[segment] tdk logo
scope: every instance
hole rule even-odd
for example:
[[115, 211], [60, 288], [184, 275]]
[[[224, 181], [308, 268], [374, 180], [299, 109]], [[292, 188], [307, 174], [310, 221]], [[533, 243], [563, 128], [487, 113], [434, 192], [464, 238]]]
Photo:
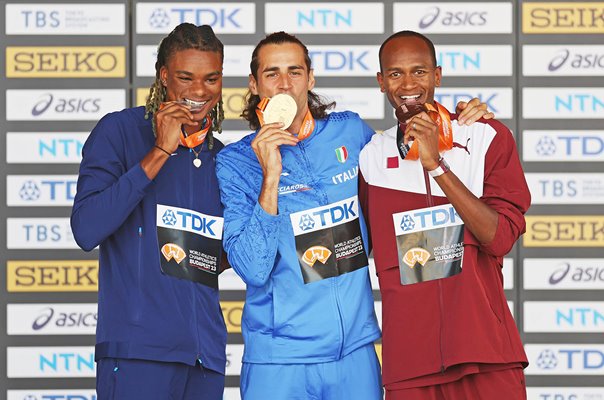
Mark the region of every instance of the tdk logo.
[[497, 93], [490, 93], [490, 94], [478, 92], [479, 93], [466, 93], [462, 92], [458, 93], [444, 93], [435, 93], [434, 97], [436, 101], [442, 104], [452, 104], [456, 105], [460, 101], [468, 101], [475, 97], [476, 97], [483, 103], [487, 104], [487, 108], [493, 112], [497, 113], [500, 111], [497, 102], [499, 94]]
[[43, 180], [39, 182], [40, 186], [37, 185], [35, 181], [31, 180], [24, 182], [19, 192], [21, 199], [28, 201], [34, 201], [39, 199], [43, 189], [51, 201], [57, 200], [59, 198], [71, 201], [75, 198], [77, 184], [77, 180]]
[[311, 50], [309, 53], [313, 67], [316, 69], [327, 71], [340, 71], [344, 72], [361, 71], [370, 71], [369, 63], [370, 61], [369, 51], [366, 50], [357, 52], [353, 50], [343, 50], [339, 51], [335, 50], [325, 51], [315, 51]]
[[427, 12], [421, 19], [419, 23], [419, 29], [426, 29], [430, 27], [434, 24], [445, 26], [484, 26], [487, 22], [487, 11], [458, 11], [450, 12], [452, 11], [441, 12], [441, 7], [434, 7]]
[[345, 10], [340, 10], [325, 8], [318, 9], [313, 9], [302, 11], [297, 11], [297, 27], [353, 27], [353, 17], [351, 9]]
[[570, 94], [565, 96], [559, 95], [555, 95], [554, 101], [556, 112], [571, 112], [575, 111], [582, 112], [593, 112], [604, 111], [604, 100], [594, 95], [588, 94]]
[[604, 354], [601, 350], [595, 349], [585, 349], [575, 348], [569, 349], [561, 348], [557, 350], [545, 349], [539, 353], [536, 361], [536, 365], [539, 369], [544, 370], [562, 369], [567, 370], [595, 370], [604, 368]]
[[312, 213], [312, 216], [308, 214], [303, 215], [300, 219], [300, 228], [303, 230], [313, 229], [317, 220], [313, 217], [318, 217], [320, 226], [324, 227], [327, 225], [333, 225], [346, 220], [358, 217], [355, 211], [356, 207], [355, 200], [350, 201], [350, 202], [328, 208], [321, 209]]
[[357, 219], [359, 215], [358, 204], [358, 200], [357, 195], [343, 200], [323, 206], [305, 210], [290, 214], [290, 219], [292, 227], [296, 236], [328, 228], [349, 222]]
[[238, 19], [241, 8], [196, 8], [192, 7], [180, 8], [175, 7], [167, 11], [164, 9], [158, 8], [152, 11], [149, 21], [150, 26], [154, 28], [165, 28], [171, 25], [175, 26], [184, 22], [190, 22], [199, 25], [207, 24], [213, 27], [218, 27], [222, 28], [229, 27], [241, 28], [241, 24]]
[[461, 218], [452, 205], [444, 207], [436, 207], [405, 214], [402, 218], [400, 223], [402, 231], [420, 230], [424, 230], [428, 228], [435, 228], [448, 225], [461, 223]]
[[548, 70], [554, 72], [565, 66], [567, 66], [573, 69], [604, 69], [604, 54], [600, 53], [590, 54], [577, 53], [571, 54], [570, 50], [565, 48], [560, 50], [548, 64]]
[[201, 233], [216, 236], [216, 234], [213, 230], [212, 226], [216, 223], [216, 219], [210, 219], [206, 217], [202, 217], [196, 214], [182, 210], [177, 210], [174, 214], [174, 211], [169, 209], [164, 212], [163, 219], [165, 224], [182, 228], [183, 229], [190, 230]]
[[[604, 139], [598, 136], [582, 135], [565, 135], [564, 134], [555, 136], [556, 141], [551, 136], [544, 136], [540, 138], [536, 144], [535, 150], [538, 155], [543, 156], [552, 156], [556, 154], [560, 154], [568, 156], [578, 154], [585, 156], [594, 156], [602, 154], [604, 151]], [[559, 147], [556, 142], [557, 141], [559, 145]]]
[[299, 226], [301, 230], [306, 231], [314, 228], [315, 224], [314, 220], [313, 219], [309, 214], [305, 214], [300, 217], [300, 219]]

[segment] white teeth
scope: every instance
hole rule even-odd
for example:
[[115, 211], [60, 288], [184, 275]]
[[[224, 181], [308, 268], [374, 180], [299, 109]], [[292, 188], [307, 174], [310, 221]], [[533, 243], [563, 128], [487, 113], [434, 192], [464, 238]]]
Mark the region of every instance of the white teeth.
[[186, 99], [183, 99], [185, 103], [191, 107], [201, 107], [207, 103], [207, 101], [201, 102], [200, 102], [185, 98]]
[[417, 99], [421, 96], [419, 95], [412, 95], [408, 96], [400, 96], [400, 98], [404, 100], [413, 99]]

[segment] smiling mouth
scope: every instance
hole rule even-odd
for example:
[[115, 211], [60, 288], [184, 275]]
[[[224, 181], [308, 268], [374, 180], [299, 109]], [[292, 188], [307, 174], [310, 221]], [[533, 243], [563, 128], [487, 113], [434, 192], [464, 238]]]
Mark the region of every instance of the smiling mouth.
[[179, 101], [179, 102], [184, 105], [188, 107], [189, 107], [190, 111], [193, 112], [199, 111], [206, 105], [207, 101], [197, 101], [185, 98]]
[[414, 95], [400, 96], [398, 97], [404, 102], [416, 100], [420, 100], [419, 99], [421, 96], [421, 94], [416, 94], [418, 95]]

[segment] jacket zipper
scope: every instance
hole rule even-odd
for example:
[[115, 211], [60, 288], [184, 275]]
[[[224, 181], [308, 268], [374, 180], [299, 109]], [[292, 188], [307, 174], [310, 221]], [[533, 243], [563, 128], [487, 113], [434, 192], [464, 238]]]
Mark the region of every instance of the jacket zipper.
[[[440, 308], [439, 317], [440, 322], [439, 331], [439, 348], [441, 365], [440, 368], [442, 375], [445, 371], [444, 358], [443, 341], [444, 319], [444, 305], [442, 289], [442, 284], [440, 280], [437, 280], [438, 284], [439, 304]], [[423, 170], [426, 189], [426, 199], [428, 207], [433, 207], [434, 205], [433, 196], [432, 198], [429, 176], [426, 170]]]
[[[200, 365], [203, 371], [203, 368], [201, 342], [199, 335], [197, 308], [195, 305], [195, 285], [197, 284], [189, 280], [190, 292], [192, 300], [191, 302], [193, 310], [192, 310], [194, 319], [196, 336], [196, 348], [197, 346], [196, 360]], [[194, 188], [198, 187], [194, 184], [193, 174], [194, 174], [193, 168], [186, 168], [189, 172], [189, 188]], [[193, 194], [193, 189], [189, 189], [189, 204], [191, 209], [193, 209], [193, 202], [195, 197]], [[193, 156], [193, 152], [189, 149], [189, 156], [187, 159], [186, 163], [189, 163], [189, 157]], [[199, 155], [200, 157], [203, 147], [203, 143]]]
[[[337, 284], [336, 279], [332, 279], [333, 283], [332, 285], [333, 291], [332, 291], [335, 302], [338, 315], [338, 326], [340, 331], [340, 335], [341, 341], [340, 341], [337, 353], [337, 360], [341, 359], [344, 345], [344, 325], [343, 321], [342, 312], [339, 300]], [[318, 179], [314, 179], [310, 181], [316, 191], [321, 195], [322, 199], [321, 205], [326, 205], [330, 202], [325, 192], [320, 187]], [[312, 170], [311, 164], [306, 154], [305, 149], [305, 145], [303, 142], [299, 142], [298, 145], [302, 157], [306, 165], [306, 169], [307, 173]]]

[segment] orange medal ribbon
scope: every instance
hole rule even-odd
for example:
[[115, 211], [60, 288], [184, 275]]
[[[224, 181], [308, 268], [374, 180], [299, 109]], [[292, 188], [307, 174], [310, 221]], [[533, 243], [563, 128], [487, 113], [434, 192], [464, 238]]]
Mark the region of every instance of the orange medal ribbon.
[[[301, 126], [299, 131], [297, 135], [298, 140], [303, 140], [308, 137], [313, 131], [315, 126], [315, 122], [309, 109], [304, 118]], [[271, 98], [263, 98], [260, 102], [255, 110], [259, 120], [261, 127], [265, 124], [264, 120], [263, 113]]]
[[[451, 119], [448, 110], [443, 106], [435, 101], [434, 103], [436, 107], [431, 104], [427, 103], [424, 106], [428, 115], [438, 127], [439, 131], [439, 139], [438, 144], [439, 154], [449, 150], [453, 148], [453, 137]], [[418, 147], [419, 146], [414, 140], [405, 158], [411, 160], [416, 160], [419, 158]]]
[[181, 128], [181, 134], [179, 140], [179, 144], [185, 147], [190, 148], [194, 148], [198, 146], [204, 142], [206, 137], [209, 130], [212, 125], [212, 120], [208, 115], [202, 122], [201, 130], [185, 136], [185, 135]]

